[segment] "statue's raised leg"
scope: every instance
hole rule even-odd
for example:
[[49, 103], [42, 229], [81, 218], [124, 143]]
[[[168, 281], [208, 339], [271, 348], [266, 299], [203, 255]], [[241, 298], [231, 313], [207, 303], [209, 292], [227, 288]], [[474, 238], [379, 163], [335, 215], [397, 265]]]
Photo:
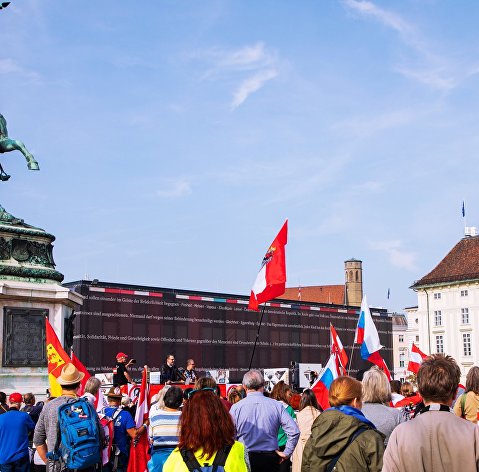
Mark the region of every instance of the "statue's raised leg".
[[3, 140], [2, 145], [3, 148], [2, 151], [5, 152], [16, 150], [20, 151], [24, 156], [26, 158], [27, 162], [28, 169], [33, 170], [39, 170], [38, 162], [34, 159], [33, 155], [28, 151], [24, 144], [21, 141], [8, 138], [5, 140]]

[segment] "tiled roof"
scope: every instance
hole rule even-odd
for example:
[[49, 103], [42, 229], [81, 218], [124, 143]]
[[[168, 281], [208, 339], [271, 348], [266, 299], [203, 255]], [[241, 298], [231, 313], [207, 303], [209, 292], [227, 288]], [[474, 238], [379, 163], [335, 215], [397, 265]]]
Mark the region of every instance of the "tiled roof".
[[416, 288], [428, 285], [479, 279], [479, 236], [462, 238], [433, 270], [419, 280], [414, 283], [411, 288]]
[[[324, 286], [301, 286], [301, 301], [306, 302], [327, 303], [340, 305], [344, 304], [345, 292], [345, 285], [326, 285]], [[290, 287], [286, 289], [285, 294], [280, 297], [282, 299], [299, 301], [298, 297], [299, 287]]]

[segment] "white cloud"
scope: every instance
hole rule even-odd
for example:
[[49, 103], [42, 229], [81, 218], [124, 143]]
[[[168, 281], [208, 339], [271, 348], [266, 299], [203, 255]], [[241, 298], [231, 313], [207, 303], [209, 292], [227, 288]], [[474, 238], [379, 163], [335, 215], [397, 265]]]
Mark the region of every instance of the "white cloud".
[[255, 67], [259, 65], [263, 66], [270, 63], [273, 59], [271, 55], [266, 51], [263, 43], [259, 42], [251, 46], [246, 46], [240, 49], [229, 52], [223, 54], [217, 66], [223, 68], [241, 69]]
[[371, 2], [367, 1], [349, 0], [344, 0], [344, 4], [350, 8], [363, 14], [372, 16], [385, 25], [391, 27], [401, 34], [405, 35], [411, 33], [411, 27], [399, 16], [386, 10], [380, 8]]
[[385, 252], [389, 256], [389, 261], [393, 266], [411, 271], [412, 272], [417, 271], [416, 261], [417, 257], [416, 253], [402, 249], [402, 242], [399, 240], [392, 240], [390, 241], [385, 241], [372, 243], [373, 248], [379, 251]]
[[261, 88], [270, 80], [274, 78], [278, 75], [277, 71], [273, 69], [262, 71], [247, 79], [242, 82], [237, 90], [235, 91], [231, 105], [232, 109], [234, 109], [241, 105], [251, 94], [257, 91]]
[[418, 111], [404, 109], [390, 112], [378, 116], [368, 117], [362, 116], [352, 118], [333, 124], [332, 129], [347, 133], [349, 137], [352, 135], [358, 137], [368, 137], [379, 131], [398, 127], [406, 125], [418, 119]]
[[38, 73], [26, 70], [20, 66], [17, 62], [9, 58], [5, 59], [0, 59], [0, 75], [5, 74], [17, 74], [21, 75], [30, 79], [38, 79], [39, 75]]
[[396, 31], [404, 44], [411, 48], [418, 57], [414, 58], [416, 61], [416, 65], [399, 65], [394, 69], [399, 73], [408, 78], [434, 89], [442, 91], [448, 91], [457, 86], [459, 80], [451, 77], [453, 76], [464, 75], [464, 71], [458, 70], [457, 64], [452, 63], [445, 58], [433, 53], [431, 49], [414, 26], [406, 21], [399, 15], [379, 7], [372, 2], [364, 0], [343, 0], [343, 4], [352, 10], [362, 15], [372, 17], [383, 25]]
[[158, 197], [165, 198], [180, 198], [192, 194], [191, 183], [185, 178], [179, 178], [177, 179], [169, 179], [165, 180], [163, 188], [159, 189], [156, 193]]
[[451, 90], [457, 86], [457, 82], [454, 78], [450, 77], [443, 77], [441, 70], [427, 69], [422, 70], [418, 69], [414, 69], [403, 66], [399, 66], [396, 70], [400, 73], [406, 77], [410, 78], [430, 87], [436, 89], [440, 90], [447, 91]]
[[263, 42], [257, 42], [257, 43], [232, 50], [228, 50], [216, 48], [201, 52], [196, 52], [193, 57], [197, 59], [205, 60], [210, 66], [200, 79], [205, 80], [220, 80], [227, 79], [228, 81], [235, 80], [237, 76], [241, 75], [244, 77], [238, 87], [234, 90], [231, 105], [232, 111], [243, 104], [250, 95], [263, 87], [266, 83], [279, 75], [278, 68], [278, 60], [277, 55], [274, 51], [267, 49]]

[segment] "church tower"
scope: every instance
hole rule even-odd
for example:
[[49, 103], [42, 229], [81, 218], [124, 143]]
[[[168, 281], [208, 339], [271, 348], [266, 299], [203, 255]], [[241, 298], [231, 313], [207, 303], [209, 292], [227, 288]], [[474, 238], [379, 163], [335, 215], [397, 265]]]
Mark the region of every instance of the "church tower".
[[361, 305], [363, 295], [362, 276], [362, 261], [352, 258], [345, 261], [345, 304], [347, 305], [360, 307]]

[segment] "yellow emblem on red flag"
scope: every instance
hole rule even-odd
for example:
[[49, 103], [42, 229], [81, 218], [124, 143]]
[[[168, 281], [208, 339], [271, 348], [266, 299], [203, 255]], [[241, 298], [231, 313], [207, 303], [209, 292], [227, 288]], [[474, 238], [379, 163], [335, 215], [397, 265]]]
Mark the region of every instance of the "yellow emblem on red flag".
[[70, 358], [63, 348], [54, 330], [49, 322], [48, 318], [46, 318], [46, 345], [48, 365], [48, 372], [50, 387], [50, 395], [56, 397], [61, 395], [61, 387], [56, 380], [61, 374], [62, 369], [65, 364], [71, 362]]

